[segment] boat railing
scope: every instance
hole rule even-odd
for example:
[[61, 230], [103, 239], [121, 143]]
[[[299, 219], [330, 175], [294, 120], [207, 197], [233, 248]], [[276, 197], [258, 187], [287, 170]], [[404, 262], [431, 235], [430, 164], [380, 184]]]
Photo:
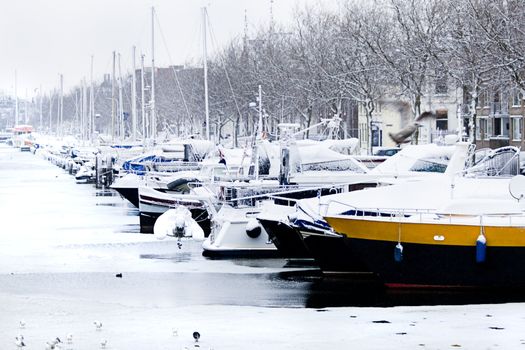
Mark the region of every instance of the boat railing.
[[432, 208], [403, 208], [381, 207], [359, 207], [340, 201], [336, 200], [332, 200], [324, 203], [320, 203], [321, 211], [325, 216], [328, 212], [330, 205], [334, 204], [338, 204], [349, 208], [350, 209], [342, 213], [342, 215], [360, 216], [367, 216], [396, 217], [406, 217], [411, 216], [417, 214], [423, 215], [424, 214], [431, 214], [436, 212], [436, 209]]
[[323, 217], [327, 215], [330, 204], [336, 203], [347, 207], [351, 209], [339, 214], [357, 217], [381, 217], [388, 218], [390, 221], [399, 220], [403, 218], [411, 218], [418, 217], [420, 224], [430, 215], [433, 214], [440, 218], [447, 218], [449, 223], [458, 222], [457, 217], [466, 218], [478, 218], [472, 222], [479, 221], [481, 226], [490, 218], [506, 218], [508, 221], [508, 225], [510, 226], [517, 221], [512, 219], [519, 219], [522, 225], [525, 218], [525, 212], [499, 213], [477, 213], [473, 214], [463, 213], [439, 213], [435, 208], [407, 208], [371, 207], [367, 208], [354, 206], [343, 202], [334, 200], [326, 203], [321, 203], [325, 208]]

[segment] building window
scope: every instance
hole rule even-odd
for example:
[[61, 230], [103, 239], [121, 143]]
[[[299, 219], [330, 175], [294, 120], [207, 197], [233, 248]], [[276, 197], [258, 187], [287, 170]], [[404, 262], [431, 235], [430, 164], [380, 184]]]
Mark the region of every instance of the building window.
[[512, 139], [515, 141], [521, 141], [522, 136], [523, 118], [519, 116], [515, 117], [511, 117], [512, 131]]
[[448, 131], [448, 110], [444, 109], [440, 109], [436, 111], [436, 130]]
[[517, 107], [521, 106], [521, 100], [522, 96], [521, 92], [517, 89], [513, 89], [512, 92], [512, 105], [513, 107]]
[[479, 98], [479, 102], [478, 100], [479, 106], [480, 106], [484, 108], [488, 108], [490, 104], [489, 101], [490, 103], [488, 96], [488, 92], [486, 91], [484, 91], [480, 93]]
[[479, 118], [478, 121], [478, 125], [477, 136], [479, 139], [486, 140], [490, 139], [492, 135], [492, 119], [490, 120], [487, 118]]
[[497, 137], [498, 136], [500, 136], [509, 137], [510, 127], [510, 121], [508, 117], [495, 117], [491, 119], [493, 123], [493, 135]]

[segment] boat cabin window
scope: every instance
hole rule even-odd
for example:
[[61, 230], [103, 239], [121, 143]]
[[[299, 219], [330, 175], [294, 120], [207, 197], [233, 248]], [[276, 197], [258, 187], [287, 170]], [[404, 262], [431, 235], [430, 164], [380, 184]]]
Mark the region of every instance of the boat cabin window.
[[410, 171], [423, 172], [429, 172], [444, 173], [448, 165], [431, 160], [425, 160], [421, 159], [416, 161], [414, 165], [410, 168]]

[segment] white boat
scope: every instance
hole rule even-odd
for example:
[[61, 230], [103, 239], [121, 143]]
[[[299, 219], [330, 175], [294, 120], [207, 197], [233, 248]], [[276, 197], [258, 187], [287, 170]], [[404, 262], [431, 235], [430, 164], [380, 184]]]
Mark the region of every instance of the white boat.
[[248, 257], [252, 258], [259, 257], [278, 257], [278, 250], [269, 239], [267, 234], [255, 218], [261, 209], [253, 206], [235, 208], [229, 205], [223, 205], [213, 218], [213, 222], [212, 231], [208, 237], [203, 243], [203, 255], [207, 257]]
[[176, 238], [180, 241], [181, 238], [186, 237], [186, 238], [190, 237], [196, 240], [204, 240], [204, 232], [197, 222], [197, 221], [193, 219], [190, 211], [185, 206], [181, 205], [173, 209], [170, 209], [164, 213], [156, 220], [153, 231], [154, 231], [154, 235], [157, 239], [162, 240], [168, 237]]
[[[261, 213], [258, 217], [276, 245], [285, 257], [312, 257], [316, 253], [308, 249], [303, 238], [303, 234], [308, 235], [308, 241], [315, 241], [315, 245], [324, 244], [317, 241], [323, 238], [331, 238], [329, 225], [323, 219], [328, 200], [332, 202], [330, 210], [335, 213], [339, 210], [344, 212], [345, 208], [338, 208], [335, 203], [344, 201], [349, 196], [353, 196], [358, 192], [353, 192], [368, 187], [384, 186], [407, 181], [411, 183], [415, 183], [425, 179], [442, 177], [442, 173], [446, 168], [450, 172], [463, 169], [468, 148], [468, 144], [460, 144], [453, 146], [440, 146], [433, 144], [428, 145], [408, 146], [367, 173], [346, 173], [346, 181], [350, 182], [344, 191], [338, 191], [334, 194], [321, 193], [322, 197], [299, 200], [293, 213], [289, 213], [286, 207], [281, 207], [286, 216]], [[366, 198], [368, 192], [358, 191]], [[337, 261], [328, 265], [334, 266], [339, 265]], [[272, 212], [279, 212], [275, 208]], [[330, 259], [338, 254], [333, 254]], [[409, 188], [415, 188], [411, 184]]]

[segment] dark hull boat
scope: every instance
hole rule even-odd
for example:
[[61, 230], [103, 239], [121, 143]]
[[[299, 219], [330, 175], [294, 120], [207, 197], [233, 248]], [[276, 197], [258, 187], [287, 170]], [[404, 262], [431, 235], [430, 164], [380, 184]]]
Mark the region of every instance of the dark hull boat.
[[285, 258], [311, 258], [312, 256], [303, 241], [301, 233], [296, 229], [284, 221], [258, 218], [258, 220], [267, 233], [270, 239], [277, 248], [281, 256]]
[[374, 218], [335, 216], [325, 218], [335, 231], [344, 234], [347, 238], [353, 254], [364, 263], [369, 270], [375, 272], [385, 284], [394, 287], [525, 287], [525, 225], [522, 216], [511, 218], [502, 215], [493, 219], [494, 224], [489, 223], [490, 218], [483, 218], [484, 225], [472, 224], [480, 221], [479, 217], [444, 217], [434, 216], [432, 222], [420, 218]]
[[324, 273], [339, 273], [358, 274], [363, 275], [370, 274], [369, 270], [365, 264], [353, 253], [348, 239], [341, 235], [317, 231], [302, 229], [301, 232], [304, 243], [316, 262]]

